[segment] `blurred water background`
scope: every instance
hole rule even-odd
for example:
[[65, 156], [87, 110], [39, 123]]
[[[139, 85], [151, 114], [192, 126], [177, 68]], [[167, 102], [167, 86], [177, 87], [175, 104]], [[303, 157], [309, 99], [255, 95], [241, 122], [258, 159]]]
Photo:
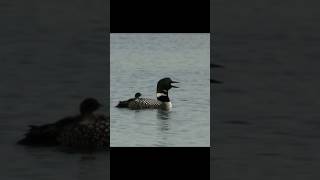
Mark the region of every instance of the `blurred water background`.
[[257, 179], [261, 180], [304, 179], [319, 179], [319, 152], [320, 146], [319, 141], [320, 113], [319, 108], [320, 102], [319, 97], [320, 87], [319, 83], [320, 51], [319, 18], [320, 13], [318, 9], [317, 1], [253, 1], [249, 0], [239, 1], [232, 1], [216, 0], [212, 5], [212, 12], [213, 18], [211, 23], [215, 36], [212, 46], [214, 50], [213, 61], [218, 64], [223, 64], [226, 68], [212, 70], [216, 79], [224, 81], [224, 85], [212, 85], [213, 103], [213, 118], [211, 140], [213, 145], [211, 160], [211, 178], [219, 180]]
[[5, 0], [0, 2], [0, 20], [1, 24], [0, 33], [0, 81], [1, 85], [0, 92], [0, 169], [1, 179], [11, 180], [32, 179], [36, 180], [77, 179], [107, 179], [109, 175], [109, 153], [105, 152], [96, 153], [64, 152], [57, 148], [32, 148], [19, 146], [15, 144], [18, 139], [22, 138], [27, 129], [29, 124], [41, 124], [53, 122], [63, 117], [78, 113], [78, 105], [86, 96], [94, 97], [107, 105], [100, 111], [106, 113], [108, 109], [108, 81], [107, 50], [106, 34], [107, 30], [106, 23], [106, 1], [91, 1], [87, 0], [58, 2], [49, 0], [43, 1], [13, 1]]

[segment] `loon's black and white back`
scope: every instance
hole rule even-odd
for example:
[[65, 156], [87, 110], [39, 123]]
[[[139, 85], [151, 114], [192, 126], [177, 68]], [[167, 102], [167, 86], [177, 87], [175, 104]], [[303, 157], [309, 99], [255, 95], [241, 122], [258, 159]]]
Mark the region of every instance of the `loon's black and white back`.
[[102, 105], [98, 101], [92, 98], [86, 98], [80, 105], [80, 115], [73, 116], [64, 118], [54, 123], [37, 126], [31, 124], [29, 131], [25, 135], [25, 137], [18, 142], [18, 144], [32, 146], [59, 146], [59, 145], [71, 147], [90, 148], [95, 148], [104, 149], [108, 148], [109, 144], [109, 123], [108, 119], [105, 115], [101, 114], [97, 114], [93, 113]]
[[172, 104], [168, 95], [168, 91], [172, 88], [179, 88], [171, 84], [174, 83], [179, 83], [168, 78], [164, 78], [160, 80], [159, 80], [157, 84], [157, 88], [156, 95], [157, 99], [145, 98], [140, 98], [141, 94], [140, 93], [136, 93], [135, 98], [132, 98], [125, 101], [120, 101], [116, 107], [120, 108], [139, 109], [157, 109], [170, 110], [172, 106]]

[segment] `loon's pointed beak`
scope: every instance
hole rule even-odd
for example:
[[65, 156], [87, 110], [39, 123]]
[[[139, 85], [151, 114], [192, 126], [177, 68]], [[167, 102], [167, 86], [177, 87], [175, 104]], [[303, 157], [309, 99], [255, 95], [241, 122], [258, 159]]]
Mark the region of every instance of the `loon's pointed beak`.
[[171, 81], [170, 85], [172, 86], [170, 87], [176, 88], [180, 88], [171, 84], [172, 83], [180, 83], [176, 81]]

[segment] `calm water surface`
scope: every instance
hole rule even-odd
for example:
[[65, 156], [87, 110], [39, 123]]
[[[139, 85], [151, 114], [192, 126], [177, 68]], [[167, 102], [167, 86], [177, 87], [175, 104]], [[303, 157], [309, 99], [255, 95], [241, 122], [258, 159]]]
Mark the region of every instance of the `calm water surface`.
[[[0, 179], [11, 180], [21, 180], [25, 179], [44, 180], [68, 179], [70, 180], [105, 179], [109, 178], [109, 153], [105, 152], [89, 153], [78, 152], [74, 153], [55, 148], [32, 148], [15, 145], [16, 141], [23, 137], [29, 124], [41, 124], [53, 122], [65, 116], [78, 113], [78, 105], [85, 97], [92, 96], [103, 102], [109, 102], [106, 96], [107, 86], [107, 68], [106, 57], [107, 57], [105, 36], [106, 28], [105, 1], [98, 2], [86, 1], [86, 0], [69, 3], [53, 1], [5, 1], [0, 2], [0, 9], [1, 13], [0, 20], [3, 28], [0, 29], [0, 81], [1, 85], [0, 94]], [[107, 113], [108, 106], [100, 110]]]
[[[111, 121], [111, 146], [209, 146], [210, 140], [210, 83], [209, 85], [210, 71], [209, 65], [210, 57], [210, 49], [209, 51], [210, 38], [209, 34], [111, 34], [111, 89], [110, 93]], [[133, 97], [136, 92], [141, 92], [143, 97], [155, 98], [157, 81], [165, 77], [170, 77], [174, 80], [182, 82], [176, 85], [181, 88], [172, 88], [169, 92], [169, 96], [174, 107], [169, 112], [157, 110], [132, 110], [115, 108], [119, 100], [125, 100]]]

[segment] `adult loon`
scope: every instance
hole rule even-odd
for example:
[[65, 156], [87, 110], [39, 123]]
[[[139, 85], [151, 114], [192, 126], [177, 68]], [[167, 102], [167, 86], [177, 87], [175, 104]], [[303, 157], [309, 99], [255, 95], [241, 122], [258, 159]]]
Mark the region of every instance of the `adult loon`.
[[93, 113], [97, 110], [102, 106], [96, 99], [92, 98], [87, 98], [81, 102], [80, 107], [80, 114], [75, 116], [69, 117], [64, 118], [54, 123], [37, 126], [31, 125], [29, 131], [25, 135], [25, 137], [21, 140], [17, 143], [21, 145], [38, 146], [61, 146], [82, 148], [107, 149], [109, 146], [109, 118], [102, 114]]
[[134, 98], [129, 99], [125, 101], [120, 101], [116, 107], [120, 108], [139, 109], [157, 109], [170, 110], [172, 106], [171, 102], [168, 95], [168, 91], [172, 88], [178, 88], [178, 87], [171, 84], [175, 83], [179, 83], [179, 82], [171, 80], [171, 79], [167, 77], [162, 79], [158, 81], [157, 85], [157, 89], [156, 93], [157, 99], [144, 98], [140, 98], [141, 94], [140, 93], [136, 93]]

